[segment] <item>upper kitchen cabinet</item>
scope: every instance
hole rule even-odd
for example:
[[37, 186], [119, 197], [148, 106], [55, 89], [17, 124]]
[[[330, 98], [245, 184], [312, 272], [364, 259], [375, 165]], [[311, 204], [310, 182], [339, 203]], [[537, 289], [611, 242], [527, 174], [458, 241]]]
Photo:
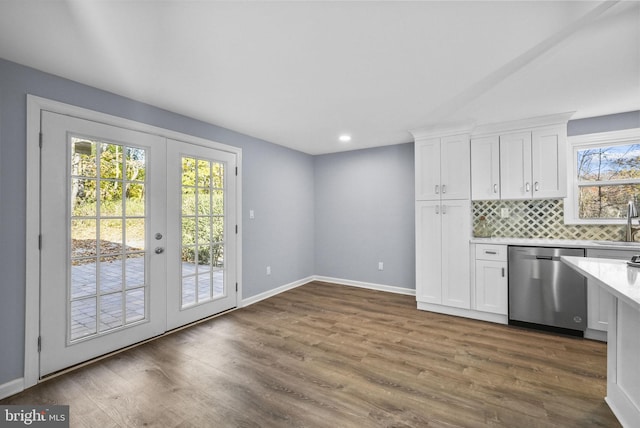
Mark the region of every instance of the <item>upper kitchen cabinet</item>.
[[538, 199], [566, 197], [566, 127], [558, 126], [539, 129], [528, 132], [513, 133], [500, 136], [500, 152], [501, 194], [502, 199]]
[[416, 200], [453, 200], [470, 199], [470, 151], [468, 134], [460, 134], [451, 136], [431, 138], [415, 137]]
[[566, 124], [572, 114], [568, 113], [501, 124], [481, 126], [475, 131], [471, 141], [472, 200], [489, 200], [546, 199], [566, 197], [566, 173], [567, 169]]
[[500, 181], [500, 141], [498, 136], [490, 136], [488, 137], [476, 138], [471, 140], [471, 191], [473, 200], [496, 200], [500, 199], [501, 186]]

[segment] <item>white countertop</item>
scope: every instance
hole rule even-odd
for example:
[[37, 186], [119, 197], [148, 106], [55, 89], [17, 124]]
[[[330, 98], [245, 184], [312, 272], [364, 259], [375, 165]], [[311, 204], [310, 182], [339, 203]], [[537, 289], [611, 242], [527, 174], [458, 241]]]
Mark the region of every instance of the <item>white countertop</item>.
[[640, 268], [628, 266], [625, 260], [619, 260], [600, 258], [562, 256], [561, 260], [566, 264], [590, 279], [594, 280], [608, 292], [629, 305], [640, 312]]
[[604, 249], [631, 250], [637, 250], [640, 255], [640, 242], [604, 241], [584, 240], [550, 239], [536, 238], [538, 239], [518, 238], [503, 238], [499, 237], [493, 238], [481, 238], [475, 237], [470, 240], [470, 243], [477, 244], [519, 245], [526, 246], [539, 246], [550, 247]]

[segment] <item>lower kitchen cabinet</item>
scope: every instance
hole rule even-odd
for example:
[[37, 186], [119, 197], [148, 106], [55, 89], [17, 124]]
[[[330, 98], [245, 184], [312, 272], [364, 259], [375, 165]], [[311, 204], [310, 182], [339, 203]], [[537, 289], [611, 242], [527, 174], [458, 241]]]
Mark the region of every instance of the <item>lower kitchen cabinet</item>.
[[503, 315], [508, 315], [508, 279], [507, 246], [503, 245], [480, 245], [476, 245], [475, 270], [475, 310]]
[[421, 307], [421, 303], [457, 308], [470, 309], [470, 273], [468, 252], [469, 248], [469, 237], [471, 233], [470, 206], [470, 200], [444, 200], [440, 201], [416, 201], [416, 299], [420, 309], [434, 310], [434, 308]]
[[[591, 337], [588, 333], [599, 332], [607, 332], [608, 328], [608, 315], [613, 297], [607, 292], [591, 280], [587, 281], [587, 305], [588, 315], [587, 326], [592, 332], [587, 331], [586, 336]], [[630, 260], [633, 255], [637, 254], [637, 250], [622, 250], [600, 249], [587, 249], [587, 257], [616, 259], [623, 260]], [[604, 340], [604, 337], [592, 337], [593, 338]]]

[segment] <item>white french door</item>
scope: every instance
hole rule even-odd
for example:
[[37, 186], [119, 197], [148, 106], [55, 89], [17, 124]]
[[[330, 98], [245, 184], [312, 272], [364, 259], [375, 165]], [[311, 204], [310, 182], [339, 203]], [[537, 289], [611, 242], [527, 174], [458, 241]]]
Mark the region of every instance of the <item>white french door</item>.
[[167, 175], [169, 202], [167, 208], [168, 229], [167, 238], [172, 244], [167, 249], [168, 260], [180, 260], [180, 263], [169, 263], [167, 267], [168, 290], [167, 307], [167, 330], [175, 328], [236, 306], [236, 224], [235, 220], [236, 192], [236, 158], [234, 154], [174, 140], [167, 140], [168, 167]]
[[41, 153], [41, 197], [40, 334], [41, 338], [40, 377], [163, 333], [168, 330], [231, 308], [236, 307], [235, 155], [206, 147], [169, 140], [163, 137], [59, 114], [43, 111], [41, 119], [43, 142]]

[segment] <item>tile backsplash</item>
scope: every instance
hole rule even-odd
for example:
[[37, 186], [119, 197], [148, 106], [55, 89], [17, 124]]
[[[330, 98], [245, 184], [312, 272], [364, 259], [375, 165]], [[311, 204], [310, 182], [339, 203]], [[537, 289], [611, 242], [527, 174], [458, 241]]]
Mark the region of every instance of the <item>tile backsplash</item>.
[[[624, 225], [564, 225], [563, 199], [557, 200], [532, 200], [510, 201], [473, 201], [473, 223], [475, 236], [480, 216], [484, 216], [493, 237], [543, 238], [556, 239], [598, 240], [621, 240], [624, 235]], [[509, 218], [501, 218], [501, 211], [504, 207], [509, 210]]]

